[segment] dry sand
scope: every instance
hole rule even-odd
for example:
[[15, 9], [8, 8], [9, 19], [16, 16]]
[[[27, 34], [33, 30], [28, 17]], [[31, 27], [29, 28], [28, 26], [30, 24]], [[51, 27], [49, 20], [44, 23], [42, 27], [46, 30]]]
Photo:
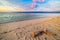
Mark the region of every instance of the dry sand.
[[[0, 40], [60, 40], [60, 17], [50, 17], [48, 18], [42, 18], [38, 19], [28, 20], [23, 21], [13, 22], [2, 24], [0, 24]], [[52, 34], [57, 34], [55, 36], [51, 35], [48, 35], [44, 33], [43, 35], [40, 35], [35, 38], [32, 38], [31, 36], [31, 32], [40, 31], [44, 29], [42, 28], [47, 28], [48, 31], [54, 33]]]

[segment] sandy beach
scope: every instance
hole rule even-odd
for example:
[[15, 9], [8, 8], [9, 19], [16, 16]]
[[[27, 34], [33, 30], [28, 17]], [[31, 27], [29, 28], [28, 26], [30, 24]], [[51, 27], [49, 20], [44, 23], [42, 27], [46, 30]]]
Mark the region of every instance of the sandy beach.
[[[8, 23], [0, 24], [0, 40], [60, 40], [60, 17], [49, 17], [45, 18], [35, 19], [22, 21], [12, 22]], [[55, 36], [51, 35], [48, 35], [44, 33], [43, 35], [40, 35], [35, 38], [32, 38], [31, 36], [31, 32], [40, 31], [42, 31], [44, 27], [45, 28], [48, 30], [48, 31], [54, 33], [52, 34], [57, 34]]]

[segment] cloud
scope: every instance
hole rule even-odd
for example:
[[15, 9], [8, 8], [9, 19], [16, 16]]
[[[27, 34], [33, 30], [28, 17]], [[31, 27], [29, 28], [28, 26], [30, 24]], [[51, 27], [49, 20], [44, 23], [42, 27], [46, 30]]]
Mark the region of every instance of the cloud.
[[0, 12], [3, 11], [3, 12], [5, 11], [9, 12], [7, 11], [24, 11], [24, 9], [22, 8], [17, 7], [19, 6], [13, 6], [13, 4], [8, 1], [4, 0], [0, 0], [0, 3], [4, 4], [2, 5], [4, 6], [0, 6]]
[[17, 7], [13, 7], [11, 3], [5, 0], [0, 0], [0, 1], [4, 6], [8, 6], [13, 8], [14, 9]]
[[38, 11], [60, 11], [60, 4], [59, 6], [60, 2], [60, 0], [58, 3], [58, 0], [50, 0], [49, 3], [43, 6], [43, 3], [42, 6], [40, 5], [41, 6], [37, 5], [40, 6], [35, 9]]
[[11, 7], [7, 6], [6, 6], [0, 6], [0, 12], [11, 11], [15, 10]]
[[0, 6], [0, 12], [15, 12], [24, 11], [26, 10], [19, 8], [21, 9], [18, 9], [14, 10], [14, 8], [7, 6]]
[[[4, 4], [1, 6], [0, 4], [0, 12], [3, 11], [3, 12], [6, 11], [6, 12], [10, 11], [14, 12], [12, 11], [59, 11], [60, 9], [60, 5], [57, 5], [60, 4], [60, 3], [57, 2], [59, 1], [55, 0], [54, 2], [54, 0], [50, 0], [49, 3], [45, 3], [44, 5], [42, 4], [43, 5], [38, 5], [38, 7], [34, 9], [30, 9], [29, 6], [25, 7], [27, 6], [23, 6], [27, 4], [21, 5], [23, 4], [18, 5], [14, 4], [8, 0], [9, 1], [5, 0], [0, 0], [0, 3]], [[12, 0], [12, 1], [13, 1], [14, 0]], [[22, 1], [21, 0], [21, 2], [22, 2]], [[16, 1], [16, 3], [17, 3], [17, 2]], [[27, 3], [27, 2], [26, 1], [26, 3]], [[56, 3], [55, 4], [55, 2], [56, 2]], [[29, 4], [28, 3], [28, 5], [29, 5]], [[46, 5], [45, 6], [45, 4], [46, 4]], [[14, 5], [15, 5], [15, 6], [14, 7]], [[25, 8], [25, 9], [24, 10], [24, 8]], [[29, 9], [28, 10], [28, 8], [29, 8]]]

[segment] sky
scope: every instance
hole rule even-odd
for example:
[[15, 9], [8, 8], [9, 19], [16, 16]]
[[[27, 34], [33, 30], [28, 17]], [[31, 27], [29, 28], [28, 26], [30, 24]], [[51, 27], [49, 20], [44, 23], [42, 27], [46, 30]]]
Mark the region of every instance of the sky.
[[[0, 0], [0, 12], [20, 12], [20, 11], [60, 11], [60, 5], [59, 4], [60, 4], [60, 0], [46, 0], [44, 2], [36, 2], [36, 3], [34, 3], [34, 1], [33, 0]], [[31, 8], [32, 6], [33, 5], [34, 8]], [[33, 4], [35, 4], [33, 5]], [[39, 1], [39, 0], [38, 0]], [[34, 6], [35, 5], [35, 6]]]

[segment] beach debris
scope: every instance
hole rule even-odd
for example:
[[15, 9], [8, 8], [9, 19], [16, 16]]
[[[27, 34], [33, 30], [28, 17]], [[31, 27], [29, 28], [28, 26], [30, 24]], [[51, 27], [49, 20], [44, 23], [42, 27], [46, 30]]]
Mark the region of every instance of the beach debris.
[[44, 33], [44, 31], [40, 31], [38, 32], [32, 32], [32, 36], [33, 38], [39, 36], [39, 35], [43, 35]]
[[43, 31], [39, 31], [37, 32], [32, 32], [32, 36], [33, 38], [38, 36], [41, 35], [45, 34], [51, 36], [55, 36], [56, 34], [51, 33], [53, 32]]

